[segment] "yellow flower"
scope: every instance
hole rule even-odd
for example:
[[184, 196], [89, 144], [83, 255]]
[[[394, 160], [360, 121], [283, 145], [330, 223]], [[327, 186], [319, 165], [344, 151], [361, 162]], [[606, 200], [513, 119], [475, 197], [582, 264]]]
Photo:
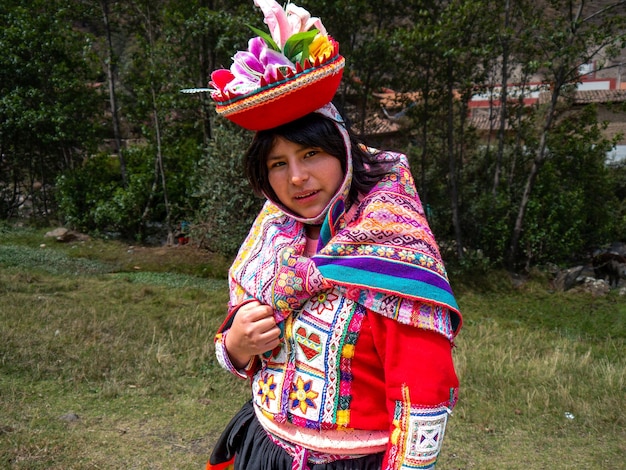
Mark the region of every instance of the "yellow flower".
[[317, 408], [314, 400], [320, 395], [312, 389], [312, 380], [305, 382], [302, 377], [298, 377], [295, 384], [292, 384], [292, 389], [289, 396], [290, 400], [292, 400], [292, 409], [299, 408], [304, 415], [309, 407]]
[[270, 401], [276, 399], [275, 390], [277, 385], [274, 382], [274, 376], [270, 375], [264, 375], [259, 381], [259, 389], [257, 393], [261, 398], [261, 402], [268, 406]]
[[314, 61], [317, 59], [324, 60], [322, 59], [331, 57], [334, 51], [334, 47], [332, 43], [327, 36], [321, 35], [317, 35], [310, 45], [309, 48], [310, 60]]

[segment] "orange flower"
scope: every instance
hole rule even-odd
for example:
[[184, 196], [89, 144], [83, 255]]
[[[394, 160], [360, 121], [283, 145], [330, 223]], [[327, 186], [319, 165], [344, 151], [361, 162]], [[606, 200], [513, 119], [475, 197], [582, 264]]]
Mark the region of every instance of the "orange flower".
[[312, 42], [309, 47], [310, 60], [313, 62], [318, 58], [320, 62], [331, 57], [334, 51], [334, 46], [332, 42], [329, 37], [324, 35], [318, 34]]

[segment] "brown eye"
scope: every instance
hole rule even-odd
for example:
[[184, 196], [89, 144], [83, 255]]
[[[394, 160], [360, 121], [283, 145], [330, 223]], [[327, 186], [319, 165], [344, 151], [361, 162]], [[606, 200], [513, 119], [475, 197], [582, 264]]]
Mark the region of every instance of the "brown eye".
[[279, 167], [285, 165], [285, 163], [281, 161], [273, 161], [268, 163], [268, 168], [270, 169]]

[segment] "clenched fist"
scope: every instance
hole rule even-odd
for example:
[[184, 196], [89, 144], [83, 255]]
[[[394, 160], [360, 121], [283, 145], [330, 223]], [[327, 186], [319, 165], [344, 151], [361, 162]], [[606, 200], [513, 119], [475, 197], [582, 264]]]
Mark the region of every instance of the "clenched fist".
[[245, 367], [252, 357], [273, 349], [279, 345], [281, 332], [275, 321], [272, 308], [257, 301], [253, 301], [240, 307], [234, 318], [225, 340], [225, 345], [232, 364], [238, 369]]

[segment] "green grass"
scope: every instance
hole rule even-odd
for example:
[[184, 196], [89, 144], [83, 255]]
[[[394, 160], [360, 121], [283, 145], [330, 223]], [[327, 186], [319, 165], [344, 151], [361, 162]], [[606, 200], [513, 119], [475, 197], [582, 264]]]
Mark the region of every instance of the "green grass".
[[[0, 229], [0, 469], [202, 469], [221, 428], [247, 398], [247, 384], [221, 370], [214, 359], [213, 336], [222, 320], [228, 298], [224, 260], [189, 247], [154, 248], [132, 247], [116, 242], [99, 240], [63, 245], [42, 237], [45, 231]], [[449, 423], [438, 469], [623, 469], [626, 452], [626, 298], [613, 291], [608, 296], [595, 298], [581, 293], [553, 293], [540, 277], [514, 289], [501, 272], [481, 278], [455, 285], [466, 324], [456, 342], [455, 358], [461, 382], [460, 400]], [[69, 412], [79, 416], [75, 421], [60, 419]]]

